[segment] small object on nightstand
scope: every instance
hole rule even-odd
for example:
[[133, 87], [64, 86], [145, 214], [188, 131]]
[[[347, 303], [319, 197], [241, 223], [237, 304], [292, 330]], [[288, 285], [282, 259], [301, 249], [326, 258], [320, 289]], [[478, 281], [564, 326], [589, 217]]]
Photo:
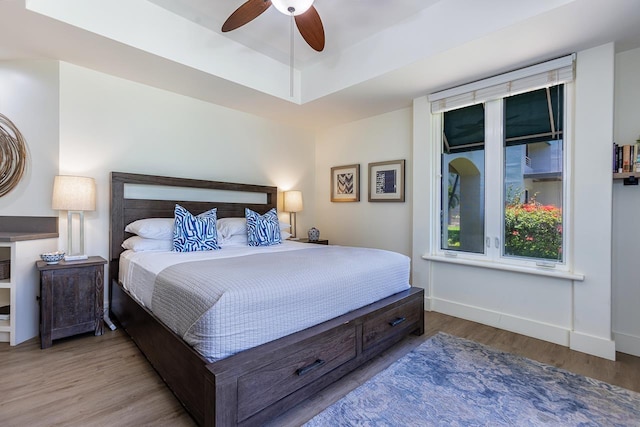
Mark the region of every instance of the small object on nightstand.
[[319, 240], [320, 232], [317, 228], [313, 227], [308, 231], [308, 239], [310, 242], [314, 242]]
[[55, 265], [65, 257], [65, 252], [63, 251], [58, 251], [54, 252], [44, 253], [40, 255], [41, 259], [46, 263], [50, 265]]
[[104, 314], [103, 310], [104, 290], [104, 265], [108, 262], [99, 256], [92, 256], [85, 260], [75, 261], [60, 260], [58, 264], [48, 264], [44, 261], [37, 261], [36, 265], [40, 273], [40, 328], [41, 348], [46, 348], [52, 346], [52, 340], [91, 331], [96, 335], [102, 335], [104, 330]]

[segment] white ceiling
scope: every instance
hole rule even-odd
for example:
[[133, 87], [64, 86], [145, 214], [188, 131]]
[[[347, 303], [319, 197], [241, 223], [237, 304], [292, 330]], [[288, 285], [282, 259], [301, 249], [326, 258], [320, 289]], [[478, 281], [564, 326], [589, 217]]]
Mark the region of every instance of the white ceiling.
[[229, 33], [220, 33], [221, 24], [244, 0], [0, 0], [0, 59], [44, 58], [61, 60], [263, 117], [311, 129], [320, 129], [409, 106], [413, 99], [431, 92], [610, 42], [615, 42], [617, 51], [640, 47], [640, 0], [316, 0], [314, 4], [323, 21], [326, 37], [325, 51], [318, 53], [308, 47], [296, 31], [295, 36], [294, 96], [290, 97], [289, 42], [290, 18], [280, 13], [273, 7], [250, 23]]
[[[295, 65], [299, 67], [327, 59], [330, 55], [340, 52], [377, 33], [410, 18], [417, 12], [430, 6], [439, 0], [318, 0], [313, 4], [322, 19], [326, 37], [326, 49], [319, 53], [308, 47], [295, 29]], [[245, 26], [227, 34], [226, 37], [288, 65], [290, 60], [290, 17], [284, 15], [272, 6], [263, 14]], [[244, 0], [149, 0], [149, 1], [208, 29], [220, 33], [220, 29], [229, 15], [246, 1]]]

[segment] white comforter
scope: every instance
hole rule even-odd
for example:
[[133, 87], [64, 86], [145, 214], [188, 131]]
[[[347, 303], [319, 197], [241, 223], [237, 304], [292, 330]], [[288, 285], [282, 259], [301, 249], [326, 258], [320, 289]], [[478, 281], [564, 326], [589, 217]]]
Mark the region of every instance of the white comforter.
[[[208, 360], [213, 361], [301, 330], [409, 288], [409, 258], [397, 253], [373, 249], [315, 245], [287, 241], [283, 244], [269, 247], [228, 247], [218, 251], [186, 253], [162, 252], [124, 252], [120, 262], [120, 281], [135, 297]], [[167, 295], [178, 295], [175, 304], [168, 304]], [[207, 259], [218, 260], [205, 264], [199, 262]], [[167, 287], [176, 285], [175, 289], [167, 291]], [[208, 301], [203, 306], [202, 298]]]

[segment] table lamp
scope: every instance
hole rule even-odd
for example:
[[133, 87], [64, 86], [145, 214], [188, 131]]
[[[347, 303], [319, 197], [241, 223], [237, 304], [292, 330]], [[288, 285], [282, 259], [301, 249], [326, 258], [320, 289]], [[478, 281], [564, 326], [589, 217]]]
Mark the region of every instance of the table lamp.
[[302, 191], [284, 191], [284, 203], [283, 210], [290, 213], [290, 219], [292, 239], [297, 239], [296, 234], [296, 213], [303, 210]]
[[[69, 176], [61, 175], [54, 178], [52, 208], [55, 210], [67, 211], [68, 232], [67, 251], [65, 257], [66, 261], [80, 260], [89, 258], [84, 251], [84, 211], [95, 211], [96, 197], [95, 179], [89, 177]], [[79, 252], [73, 253], [73, 234], [72, 219], [74, 214], [79, 214]]]

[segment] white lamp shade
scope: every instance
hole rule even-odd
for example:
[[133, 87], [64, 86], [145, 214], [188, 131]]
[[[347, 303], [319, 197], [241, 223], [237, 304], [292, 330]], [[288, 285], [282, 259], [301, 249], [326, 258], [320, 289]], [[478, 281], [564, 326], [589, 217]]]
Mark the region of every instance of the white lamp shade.
[[96, 190], [94, 178], [74, 176], [56, 176], [54, 180], [52, 207], [55, 210], [78, 211], [91, 211], [95, 210], [96, 200]]
[[288, 15], [292, 15], [288, 8], [292, 7], [294, 10], [293, 15], [296, 16], [305, 13], [313, 4], [314, 0], [272, 0], [271, 3], [282, 13]]
[[284, 194], [284, 203], [283, 210], [286, 212], [298, 212], [303, 210], [303, 206], [302, 193], [301, 191], [285, 191]]

